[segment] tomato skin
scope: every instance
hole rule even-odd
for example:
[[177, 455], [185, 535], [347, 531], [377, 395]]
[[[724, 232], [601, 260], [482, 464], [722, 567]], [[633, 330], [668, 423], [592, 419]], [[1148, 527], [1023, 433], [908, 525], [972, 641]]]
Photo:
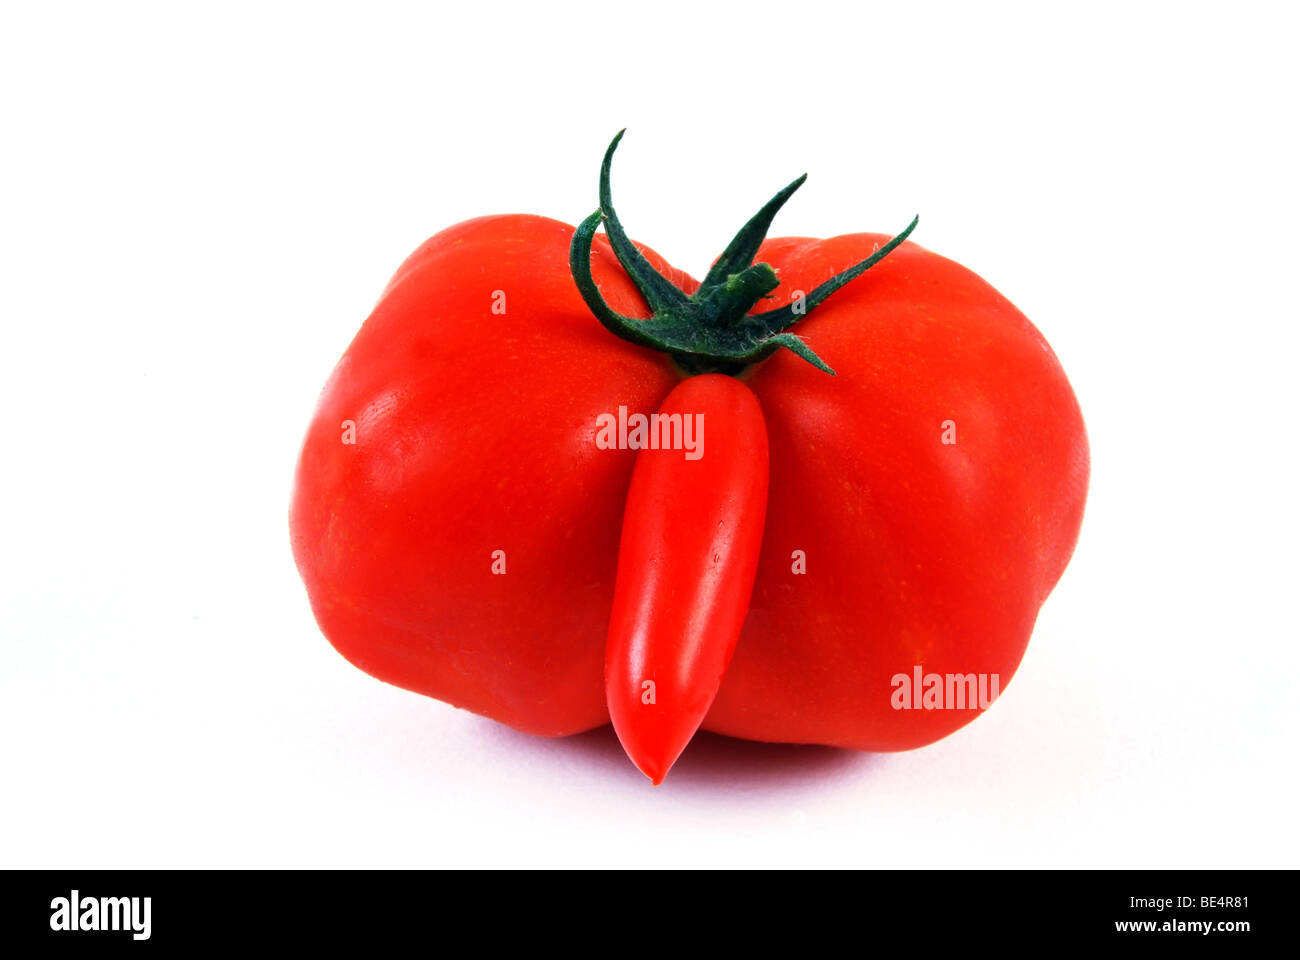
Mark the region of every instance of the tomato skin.
[[697, 460], [676, 449], [644, 449], [639, 452], [627, 497], [621, 533], [618, 572], [606, 650], [606, 692], [612, 723], [629, 757], [656, 784], [661, 782], [708, 712], [729, 663], [747, 613], [762, 540], [768, 485], [768, 447], [762, 412], [754, 394], [738, 380], [717, 373], [688, 378], [673, 389], [658, 412], [663, 415], [698, 419]]
[[[325, 385], [299, 461], [290, 518], [293, 552], [321, 629], [345, 658], [379, 678], [542, 736], [576, 733], [609, 722], [603, 678], [624, 507], [637, 452], [596, 447], [596, 417], [619, 409], [654, 412], [684, 375], [665, 356], [614, 337], [588, 312], [568, 271], [571, 226], [540, 217], [504, 216], [467, 221], [436, 235], [405, 262]], [[890, 678], [920, 665], [928, 672], [998, 673], [1004, 690], [1025, 649], [1038, 609], [1067, 564], [1079, 531], [1088, 477], [1088, 447], [1079, 409], [1061, 366], [1039, 333], [1008, 301], [970, 271], [909, 242], [819, 306], [793, 329], [838, 372], [831, 378], [784, 350], [741, 374], [766, 419], [771, 471], [766, 523], [747, 619], [703, 729], [746, 738], [881, 750], [907, 749], [937, 740], [978, 715], [974, 710], [892, 710]], [[757, 257], [775, 266], [782, 282], [769, 304], [781, 304], [865, 256], [886, 236], [858, 234], [823, 240], [769, 239]], [[630, 317], [650, 312], [599, 236], [592, 271], [610, 307]], [[650, 261], [689, 293], [697, 284], [647, 250]], [[957, 443], [940, 442], [945, 420], [955, 421]], [[356, 444], [340, 442], [346, 420], [356, 423]], [[506, 574], [491, 573], [496, 550], [505, 551]], [[795, 550], [806, 554], [806, 574], [791, 570]], [[493, 314], [494, 291], [505, 292], [506, 313]]]
[[[593, 320], [568, 275], [567, 256], [573, 227], [537, 216], [500, 216], [468, 221], [437, 234], [406, 261], [345, 353], [322, 393], [299, 460], [290, 517], [293, 552], [322, 632], [349, 661], [382, 680], [488, 716], [530, 733], [553, 736], [579, 732], [608, 722], [603, 683], [604, 644], [616, 571], [619, 525], [636, 451], [596, 449], [595, 418], [622, 405], [653, 412], [680, 377], [666, 357], [613, 338]], [[632, 314], [645, 304], [602, 241], [595, 249], [594, 268], [605, 294]], [[356, 423], [356, 445], [340, 442], [345, 419]], [[506, 574], [490, 572], [495, 550], [505, 550]], [[492, 313], [497, 290], [505, 294], [505, 313]]]
[[[1012, 304], [971, 271], [910, 242], [819, 306], [795, 329], [839, 374], [831, 379], [783, 350], [755, 369], [747, 382], [761, 400], [768, 425], [772, 470], [764, 548], [746, 628], [704, 729], [762, 740], [821, 743], [872, 751], [910, 749], [939, 739], [979, 715], [973, 710], [894, 710], [890, 678], [920, 665], [926, 673], [997, 674], [1004, 692], [1026, 648], [1039, 608], [1064, 571], [1076, 543], [1086, 496], [1090, 456], [1080, 409], [1059, 362], [1039, 332]], [[884, 234], [855, 234], [824, 240], [783, 238], [767, 241], [756, 257], [774, 265], [782, 282], [772, 302], [782, 304], [888, 241]], [[791, 554], [806, 552], [806, 574], [792, 574]], [[948, 420], [954, 421], [956, 444], [941, 443]]]

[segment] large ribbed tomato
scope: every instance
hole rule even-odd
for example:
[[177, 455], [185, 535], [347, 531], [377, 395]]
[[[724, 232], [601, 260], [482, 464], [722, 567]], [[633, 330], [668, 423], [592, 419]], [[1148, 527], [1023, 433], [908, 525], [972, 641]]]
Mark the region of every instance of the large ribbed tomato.
[[[356, 666], [392, 683], [541, 735], [567, 735], [609, 722], [605, 657], [646, 656], [647, 642], [675, 650], [681, 631], [697, 630], [701, 646], [722, 646], [690, 609], [610, 631], [621, 533], [644, 544], [623, 558], [627, 610], [708, 603], [684, 578], [701, 576], [678, 557], [676, 584], [661, 585], [675, 545], [698, 542], [700, 517], [731, 519], [741, 540], [757, 523], [761, 543], [747, 613], [725, 675], [701, 678], [703, 728], [744, 738], [894, 751], [935, 741], [978, 715], [978, 704], [899, 707], [898, 677], [991, 675], [1003, 690], [1025, 650], [1037, 613], [1072, 555], [1083, 512], [1090, 461], [1082, 417], [1064, 372], [1039, 331], [1004, 297], [967, 269], [911, 243], [868, 232], [825, 240], [774, 238], [758, 244], [769, 220], [799, 180], [767, 207], [705, 280], [704, 288], [644, 248], [615, 250], [594, 230], [602, 219], [617, 247], [624, 238], [608, 199], [608, 156], [602, 177], [602, 211], [575, 228], [533, 215], [477, 218], [448, 229], [423, 244], [400, 268], [324, 388], [298, 466], [291, 512], [292, 543], [314, 612], [328, 639]], [[715, 398], [706, 382], [691, 395], [725, 421], [731, 408], [736, 422], [710, 422], [708, 437], [751, 423], [766, 424], [766, 518], [754, 514], [751, 494], [715, 495], [712, 510], [672, 512], [671, 497], [710, 474], [661, 469], [631, 516], [623, 517], [637, 449], [607, 449], [597, 442], [601, 415], [656, 412], [677, 384], [700, 372], [727, 382], [758, 400], [753, 409], [724, 382]], [[791, 304], [816, 306], [806, 314], [785, 311], [801, 344], [754, 319]], [[815, 288], [852, 265], [873, 264], [831, 296]], [[730, 610], [750, 588], [743, 575], [718, 579]], [[593, 283], [575, 265], [589, 258]]]

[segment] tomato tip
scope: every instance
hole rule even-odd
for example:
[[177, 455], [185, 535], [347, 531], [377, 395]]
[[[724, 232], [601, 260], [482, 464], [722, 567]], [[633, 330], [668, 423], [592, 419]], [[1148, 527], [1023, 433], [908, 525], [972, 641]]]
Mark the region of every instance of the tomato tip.
[[658, 786], [663, 782], [667, 775], [670, 765], [662, 766], [655, 764], [637, 762], [636, 765], [642, 774], [646, 776], [651, 782], [653, 786]]

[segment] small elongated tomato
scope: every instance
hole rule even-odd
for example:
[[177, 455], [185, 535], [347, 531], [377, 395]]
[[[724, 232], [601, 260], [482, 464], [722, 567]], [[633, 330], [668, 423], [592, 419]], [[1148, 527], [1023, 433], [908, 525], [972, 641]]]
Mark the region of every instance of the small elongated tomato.
[[612, 613], [606, 648], [606, 697], [613, 725], [630, 759], [656, 784], [660, 783], [704, 719], [716, 695], [744, 624], [757, 568], [765, 520], [769, 467], [767, 435], [759, 400], [742, 382], [719, 373], [686, 378], [670, 392], [655, 417], [649, 418], [648, 431], [653, 440], [638, 453], [625, 508]]

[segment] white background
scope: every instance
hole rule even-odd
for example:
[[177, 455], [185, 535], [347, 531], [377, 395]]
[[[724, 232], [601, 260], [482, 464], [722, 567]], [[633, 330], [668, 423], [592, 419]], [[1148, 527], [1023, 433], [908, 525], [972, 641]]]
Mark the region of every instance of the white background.
[[[0, 488], [0, 867], [683, 865], [1296, 867], [1296, 727], [1297, 201], [1295, 6], [1280, 3], [1024, 5], [799, 4], [5, 4], [0, 19]], [[480, 213], [533, 212], [574, 222], [595, 208], [598, 159], [612, 133], [627, 125], [614, 187], [629, 232], [699, 276], [733, 230], [779, 187], [806, 169], [812, 176], [776, 223], [778, 235], [897, 230], [919, 211], [918, 241], [977, 270], [1035, 320], [1064, 362], [1089, 423], [1094, 465], [1091, 497], [1076, 558], [1044, 610], [1018, 679], [985, 717], [938, 744], [909, 754], [876, 756], [698, 738], [660, 789], [632, 769], [608, 729], [560, 742], [535, 739], [371, 679], [342, 660], [317, 631], [289, 553], [286, 512], [296, 450], [325, 377], [400, 260], [429, 234]]]

